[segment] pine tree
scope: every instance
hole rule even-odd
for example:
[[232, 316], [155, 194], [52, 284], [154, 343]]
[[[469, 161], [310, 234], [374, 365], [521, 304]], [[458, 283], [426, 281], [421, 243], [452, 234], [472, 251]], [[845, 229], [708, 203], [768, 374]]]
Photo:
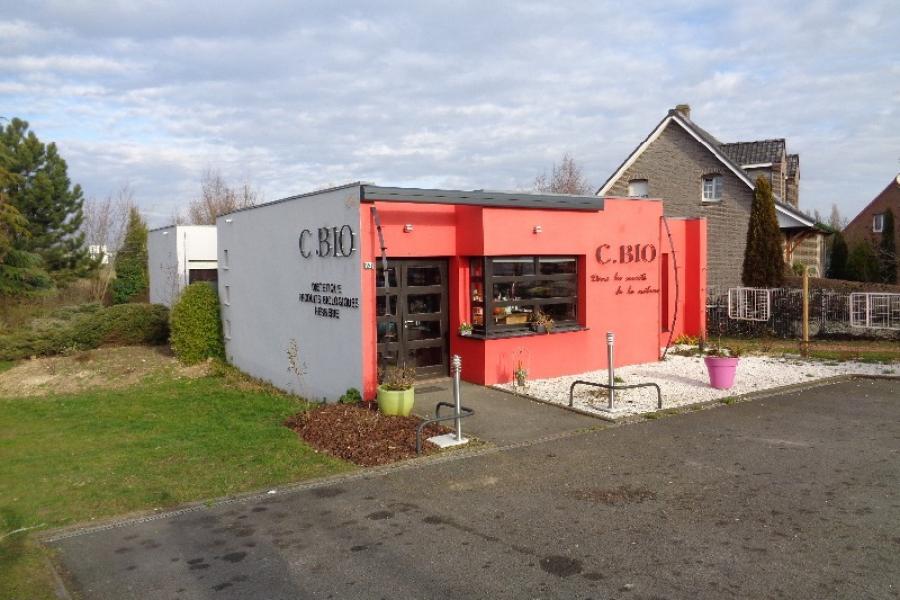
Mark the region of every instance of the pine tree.
[[143, 300], [148, 289], [148, 259], [147, 248], [148, 228], [136, 206], [130, 209], [128, 224], [122, 246], [117, 251], [114, 263], [116, 277], [111, 286], [112, 302], [116, 304]]
[[782, 245], [782, 236], [777, 220], [774, 198], [769, 181], [762, 176], [757, 179], [750, 216], [742, 274], [742, 281], [746, 287], [781, 287], [784, 279], [784, 263]]
[[18, 238], [28, 235], [28, 222], [14, 206], [8, 202], [4, 190], [16, 183], [16, 177], [7, 170], [5, 165], [9, 163], [7, 154], [0, 145], [0, 298], [12, 298], [34, 294], [52, 289], [53, 282], [44, 269], [40, 257], [17, 248]]
[[833, 234], [833, 238], [831, 244], [828, 277], [834, 279], [848, 279], [847, 267], [848, 255], [849, 252], [847, 244], [841, 232], [838, 231]]
[[82, 192], [80, 186], [72, 185], [67, 173], [67, 164], [58, 153], [55, 143], [43, 144], [33, 132], [28, 130], [28, 123], [15, 117], [0, 134], [0, 142], [8, 161], [7, 168], [15, 179], [4, 186], [8, 201], [27, 222], [28, 235], [18, 236], [15, 246], [17, 250], [38, 255], [52, 277], [59, 283], [65, 283], [88, 272], [92, 265], [80, 228], [82, 223]]
[[893, 212], [889, 207], [884, 215], [883, 228], [881, 235], [881, 241], [879, 247], [879, 256], [881, 281], [885, 283], [896, 284], [897, 282], [898, 258], [896, 250], [895, 231], [895, 224]]

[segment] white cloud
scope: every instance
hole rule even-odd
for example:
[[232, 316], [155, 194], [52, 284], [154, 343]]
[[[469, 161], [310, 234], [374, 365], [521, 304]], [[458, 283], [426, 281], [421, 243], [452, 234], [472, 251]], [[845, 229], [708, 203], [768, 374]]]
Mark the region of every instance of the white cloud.
[[848, 213], [857, 211], [896, 173], [900, 148], [895, 122], [900, 95], [899, 18], [888, 1], [862, 0], [849, 8], [834, 2], [720, 4], [712, 0], [638, 3], [521, 2], [433, 4], [408, 8], [365, 2], [212, 2], [138, 4], [63, 0], [12, 7], [0, 25], [0, 113], [25, 117], [41, 138], [59, 140], [74, 180], [83, 183], [89, 195], [105, 196], [128, 180], [145, 208], [164, 217], [196, 191], [202, 170], [215, 166], [234, 179], [250, 179], [270, 199], [331, 183], [362, 179], [388, 184], [499, 188], [526, 187], [566, 150], [581, 160], [591, 181], [599, 185], [675, 103], [692, 102], [696, 121], [724, 141], [786, 136], [790, 149], [802, 153], [802, 204], [825, 211], [834, 200]]

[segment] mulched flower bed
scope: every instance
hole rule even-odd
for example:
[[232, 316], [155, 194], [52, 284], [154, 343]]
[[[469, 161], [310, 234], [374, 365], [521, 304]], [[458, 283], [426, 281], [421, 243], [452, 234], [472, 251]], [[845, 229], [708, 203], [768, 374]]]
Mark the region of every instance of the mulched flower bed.
[[[362, 466], [377, 466], [416, 456], [415, 448], [416, 428], [422, 420], [416, 417], [387, 416], [360, 405], [335, 404], [309, 410], [288, 418], [284, 424], [296, 432], [313, 448]], [[438, 447], [425, 440], [429, 437], [449, 432], [447, 428], [433, 423], [423, 430], [423, 455], [435, 451]]]

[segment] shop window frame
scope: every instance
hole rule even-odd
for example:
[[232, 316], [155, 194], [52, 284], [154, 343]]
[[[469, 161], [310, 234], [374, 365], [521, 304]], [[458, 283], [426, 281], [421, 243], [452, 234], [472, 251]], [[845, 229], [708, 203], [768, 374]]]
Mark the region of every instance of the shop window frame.
[[[582, 295], [584, 291], [580, 277], [584, 269], [578, 255], [504, 255], [502, 256], [479, 256], [469, 258], [469, 320], [473, 325], [473, 333], [476, 337], [491, 338], [525, 335], [544, 335], [531, 331], [529, 322], [518, 324], [496, 324], [493, 319], [494, 309], [510, 306], [529, 307], [533, 310], [542, 306], [558, 304], [567, 304], [572, 306], [573, 318], [564, 320], [554, 320], [553, 332], [583, 330], [580, 320], [582, 312]], [[539, 281], [566, 281], [571, 283], [573, 293], [569, 295], [515, 300], [494, 300], [493, 295], [494, 284], [515, 283], [529, 284]], [[511, 260], [531, 259], [533, 266], [532, 273], [524, 275], [495, 275], [494, 261]], [[541, 259], [571, 259], [574, 265], [574, 273], [543, 274], [540, 271]], [[477, 279], [481, 280], [482, 293], [479, 301], [472, 298]], [[483, 324], [479, 325], [475, 324], [475, 307], [483, 308]], [[481, 276], [475, 274], [480, 263]]]

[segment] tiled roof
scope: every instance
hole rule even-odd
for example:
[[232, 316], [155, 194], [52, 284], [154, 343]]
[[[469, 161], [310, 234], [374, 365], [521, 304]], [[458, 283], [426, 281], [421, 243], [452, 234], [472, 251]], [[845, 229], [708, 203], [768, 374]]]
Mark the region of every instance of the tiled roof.
[[785, 139], [770, 139], [757, 141], [728, 143], [720, 145], [721, 150], [732, 160], [741, 166], [755, 164], [778, 162], [785, 150]]

